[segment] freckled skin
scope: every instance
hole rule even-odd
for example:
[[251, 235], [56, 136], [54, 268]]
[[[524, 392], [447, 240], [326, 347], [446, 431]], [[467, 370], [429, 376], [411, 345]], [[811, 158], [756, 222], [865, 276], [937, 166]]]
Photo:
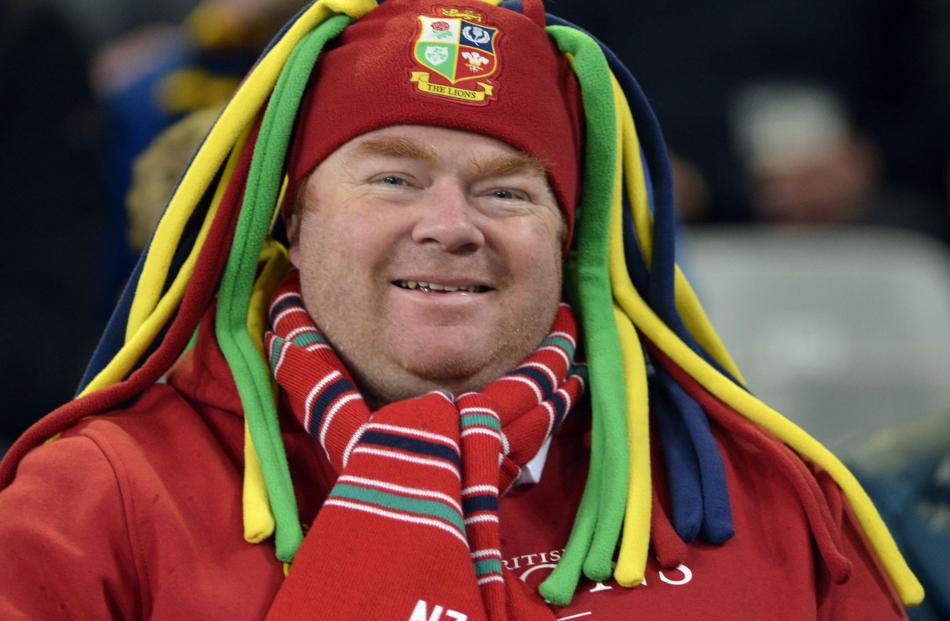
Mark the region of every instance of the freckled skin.
[[[303, 298], [308, 311], [338, 350], [371, 404], [376, 406], [440, 388], [456, 393], [480, 389], [527, 357], [545, 337], [556, 313], [561, 294], [563, 219], [543, 172], [517, 163], [518, 151], [503, 142], [477, 134], [425, 126], [392, 126], [357, 137], [338, 149], [319, 165], [302, 187], [289, 227], [292, 263], [300, 270]], [[479, 293], [438, 293], [404, 289], [393, 283], [409, 279], [453, 285], [477, 285], [485, 290]]]

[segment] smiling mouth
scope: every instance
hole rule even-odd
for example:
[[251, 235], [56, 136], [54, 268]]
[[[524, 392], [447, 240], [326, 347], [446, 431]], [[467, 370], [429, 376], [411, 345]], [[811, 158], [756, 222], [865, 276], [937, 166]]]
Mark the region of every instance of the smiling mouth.
[[479, 285], [449, 285], [431, 282], [404, 280], [396, 280], [391, 283], [400, 288], [410, 290], [420, 290], [425, 292], [440, 293], [454, 293], [458, 292], [467, 293], [483, 293], [491, 290], [490, 287]]

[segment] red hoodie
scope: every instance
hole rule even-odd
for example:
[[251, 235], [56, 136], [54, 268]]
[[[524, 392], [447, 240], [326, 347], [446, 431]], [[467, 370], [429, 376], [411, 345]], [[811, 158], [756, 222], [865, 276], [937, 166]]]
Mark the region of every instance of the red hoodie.
[[[284, 575], [271, 544], [249, 545], [242, 536], [243, 419], [236, 389], [210, 330], [203, 330], [195, 349], [176, 364], [166, 383], [153, 386], [126, 408], [81, 421], [54, 442], [31, 451], [20, 463], [15, 480], [0, 496], [0, 619], [263, 619]], [[613, 583], [582, 583], [571, 605], [554, 611], [561, 620], [706, 619], [872, 620], [905, 618], [903, 609], [866, 546], [836, 488], [829, 505], [839, 507], [840, 547], [854, 565], [848, 582], [833, 585], [814, 549], [809, 527], [796, 497], [766, 458], [714, 428], [724, 459], [736, 531], [735, 537], [723, 546], [693, 543], [681, 568], [663, 571], [651, 560], [644, 585], [628, 590]], [[551, 571], [565, 545], [586, 476], [588, 416], [575, 411], [554, 439], [540, 483], [511, 491], [500, 506], [505, 565], [534, 588]], [[281, 423], [302, 521], [309, 524], [332, 485], [334, 475], [306, 432], [288, 415]]]

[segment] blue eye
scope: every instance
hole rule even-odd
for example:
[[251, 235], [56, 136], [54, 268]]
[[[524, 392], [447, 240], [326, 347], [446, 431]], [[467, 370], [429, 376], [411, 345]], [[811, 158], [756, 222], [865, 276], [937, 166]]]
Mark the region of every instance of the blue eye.
[[510, 200], [518, 198], [515, 193], [509, 190], [495, 190], [492, 195], [496, 198], [506, 200]]
[[381, 183], [389, 185], [394, 185], [398, 186], [407, 184], [406, 180], [401, 177], [394, 175], [388, 175], [381, 178], [380, 181]]

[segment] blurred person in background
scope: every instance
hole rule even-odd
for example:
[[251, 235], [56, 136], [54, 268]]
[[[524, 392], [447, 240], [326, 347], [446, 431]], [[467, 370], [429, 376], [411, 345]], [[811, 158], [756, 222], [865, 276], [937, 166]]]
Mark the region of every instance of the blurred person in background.
[[751, 222], [764, 216], [752, 206], [732, 113], [743, 93], [761, 83], [787, 82], [823, 85], [847, 112], [850, 134], [843, 152], [825, 155], [851, 169], [840, 182], [854, 184], [854, 175], [876, 180], [875, 188], [906, 197], [914, 204], [934, 211], [926, 219], [945, 220], [947, 209], [943, 204], [943, 169], [950, 150], [950, 126], [945, 115], [950, 106], [950, 71], [946, 70], [950, 32], [947, 2], [880, 0], [729, 0], [713, 3], [696, 3], [689, 0], [623, 3], [560, 0], [555, 10], [597, 33], [629, 64], [648, 93], [663, 126], [669, 146], [682, 162], [674, 170], [684, 219], [691, 222]]
[[[133, 162], [163, 131], [194, 113], [220, 106], [229, 99], [242, 77], [277, 30], [303, 4], [296, 0], [206, 0], [197, 4], [180, 24], [162, 21], [146, 23], [106, 43], [94, 57], [91, 70], [97, 95], [106, 107], [109, 130], [109, 181], [112, 209], [108, 248], [109, 258], [106, 278], [114, 291], [124, 283], [144, 242], [140, 230], [153, 224], [141, 225], [141, 217], [158, 218], [156, 205], [142, 212], [142, 187], [149, 186], [154, 193], [157, 179], [166, 177], [162, 184], [170, 190], [188, 159], [173, 165], [166, 156], [155, 156], [138, 168], [139, 190], [132, 190]], [[157, 150], [164, 151], [189, 131], [180, 129]], [[133, 191], [132, 216], [127, 215], [127, 197]], [[154, 171], [148, 169], [159, 160], [166, 162]], [[193, 119], [186, 124], [193, 128], [197, 120]], [[199, 130], [195, 139], [199, 141], [204, 132]], [[213, 121], [212, 117], [207, 119], [206, 130]], [[157, 201], [163, 204], [168, 195]]]
[[879, 225], [910, 229], [948, 241], [948, 214], [939, 200], [885, 185], [880, 148], [867, 136], [854, 128], [843, 102], [831, 90], [820, 85], [794, 82], [772, 82], [750, 86], [738, 94], [731, 112], [731, 123], [754, 220], [768, 223], [829, 226], [852, 224]]
[[850, 454], [848, 462], [853, 472], [859, 477], [897, 539], [909, 562], [916, 568], [917, 574], [927, 590], [927, 597], [923, 606], [907, 611], [911, 621], [938, 621], [950, 618], [950, 582], [946, 579], [950, 569], [950, 450], [950, 412], [905, 427], [881, 433], [871, 438], [859, 449]]
[[[0, 129], [0, 186], [7, 235], [3, 258], [5, 280], [18, 297], [6, 296], [2, 308], [5, 327], [21, 321], [26, 307], [44, 328], [41, 334], [7, 328], [2, 332], [3, 388], [9, 407], [0, 424], [0, 450], [49, 409], [70, 398], [110, 308], [183, 168], [214, 118], [214, 107], [225, 102], [268, 40], [300, 3], [284, 0], [209, 0], [196, 6], [185, 23], [151, 22], [112, 39], [109, 34], [142, 20], [173, 17], [185, 9], [179, 1], [149, 8], [129, 3], [104, 7], [95, 2], [73, 4], [55, 1], [5, 0], [0, 4], [0, 105], [5, 121]], [[136, 189], [130, 188], [132, 162], [163, 129], [194, 113], [194, 117], [170, 136], [138, 168]], [[17, 269], [25, 256], [35, 257], [29, 270]], [[36, 247], [57, 247], [54, 253], [36, 254]], [[60, 300], [69, 302], [70, 313], [62, 314]], [[104, 45], [94, 56], [89, 50], [100, 42]], [[49, 182], [54, 169], [57, 182]], [[60, 294], [51, 301], [49, 291]]]
[[177, 183], [192, 157], [216, 119], [221, 110], [219, 105], [192, 112], [157, 135], [145, 150], [132, 162], [131, 181], [125, 200], [127, 222], [126, 231], [126, 241], [132, 252], [139, 253], [147, 246], [153, 230], [166, 206]]

